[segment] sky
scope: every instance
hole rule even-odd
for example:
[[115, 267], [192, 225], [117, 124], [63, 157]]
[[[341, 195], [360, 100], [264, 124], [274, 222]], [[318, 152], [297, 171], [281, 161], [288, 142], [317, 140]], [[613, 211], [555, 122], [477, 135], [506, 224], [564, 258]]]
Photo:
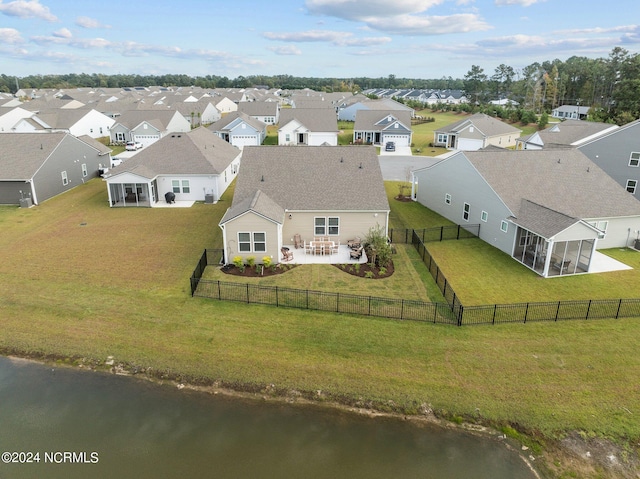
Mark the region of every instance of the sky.
[[614, 47], [620, 46], [633, 55], [640, 50], [640, 21], [640, 2], [636, 0], [614, 0], [610, 3], [592, 0], [192, 0], [166, 2], [162, 0], [0, 0], [0, 73], [11, 76], [81, 73], [160, 75], [165, 74], [214, 75], [232, 78], [254, 75], [286, 75], [323, 78], [386, 77], [434, 79], [445, 77], [462, 78], [476, 64], [490, 77], [498, 65], [505, 64], [519, 70], [533, 63], [576, 56], [607, 58]]

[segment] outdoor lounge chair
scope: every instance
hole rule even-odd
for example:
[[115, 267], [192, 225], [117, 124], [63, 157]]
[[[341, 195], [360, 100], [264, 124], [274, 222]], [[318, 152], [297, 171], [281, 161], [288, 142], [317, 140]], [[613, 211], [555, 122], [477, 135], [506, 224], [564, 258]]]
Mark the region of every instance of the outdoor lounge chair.
[[282, 257], [282, 261], [289, 261], [293, 259], [293, 252], [288, 249], [283, 247], [284, 248], [281, 248]]
[[347, 241], [347, 246], [350, 248], [355, 250], [360, 248], [361, 246], [361, 239], [358, 237], [354, 238]]
[[363, 251], [363, 247], [361, 245], [360, 247], [351, 251], [350, 252], [350, 258], [353, 259], [360, 259], [362, 256]]
[[567, 272], [569, 266], [571, 262], [571, 260], [567, 260], [560, 262], [561, 261], [553, 262], [552, 264], [552, 268], [557, 270], [561, 272]]
[[300, 234], [295, 234], [294, 237], [294, 245], [296, 249], [303, 247], [303, 242], [302, 242]]

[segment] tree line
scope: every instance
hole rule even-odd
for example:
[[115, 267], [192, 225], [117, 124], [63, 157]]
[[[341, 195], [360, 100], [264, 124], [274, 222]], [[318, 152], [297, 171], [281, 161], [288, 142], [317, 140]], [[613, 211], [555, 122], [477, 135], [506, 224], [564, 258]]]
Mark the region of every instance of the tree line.
[[564, 61], [557, 59], [540, 63], [535, 62], [519, 70], [501, 63], [490, 76], [478, 65], [473, 65], [462, 80], [449, 77], [434, 79], [399, 78], [392, 74], [385, 77], [323, 78], [286, 75], [263, 75], [241, 76], [231, 79], [225, 76], [209, 75], [196, 77], [182, 74], [150, 75], [118, 75], [95, 74], [33, 75], [20, 78], [4, 74], [0, 75], [0, 91], [15, 93], [18, 86], [23, 89], [75, 88], [79, 87], [100, 88], [146, 87], [151, 86], [180, 87], [197, 86], [205, 89], [222, 88], [246, 88], [258, 86], [268, 88], [295, 89], [309, 88], [317, 91], [334, 92], [358, 92], [368, 89], [444, 89], [463, 90], [473, 104], [484, 105], [490, 100], [505, 98], [518, 102], [522, 107], [538, 114], [549, 113], [558, 106], [568, 104], [590, 107], [589, 116], [591, 120], [624, 124], [640, 118], [640, 54], [632, 54], [620, 47], [615, 47], [607, 58], [592, 58], [573, 56]]

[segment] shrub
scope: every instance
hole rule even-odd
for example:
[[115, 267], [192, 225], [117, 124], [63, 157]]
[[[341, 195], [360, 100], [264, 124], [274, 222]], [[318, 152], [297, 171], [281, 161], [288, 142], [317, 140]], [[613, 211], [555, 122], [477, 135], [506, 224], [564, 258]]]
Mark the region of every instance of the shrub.
[[272, 259], [270, 256], [266, 256], [262, 258], [262, 261], [265, 267], [268, 268], [272, 265]]
[[385, 234], [381, 226], [377, 224], [377, 226], [370, 228], [364, 239], [364, 242], [368, 258], [370, 258], [373, 263], [381, 267], [385, 267], [390, 263], [392, 254], [391, 247]]
[[235, 256], [232, 261], [235, 266], [239, 268], [240, 268], [244, 265], [243, 260], [244, 259], [240, 256]]
[[355, 272], [358, 273], [359, 273], [360, 267], [360, 263], [356, 263], [354, 266]]
[[246, 258], [247, 265], [250, 267], [253, 267], [255, 264], [255, 260], [257, 259], [253, 256], [250, 256]]
[[387, 272], [387, 268], [383, 266], [379, 268], [379, 275], [385, 275]]
[[365, 273], [365, 278], [372, 278], [374, 277], [374, 273], [372, 271], [368, 271], [366, 272]]

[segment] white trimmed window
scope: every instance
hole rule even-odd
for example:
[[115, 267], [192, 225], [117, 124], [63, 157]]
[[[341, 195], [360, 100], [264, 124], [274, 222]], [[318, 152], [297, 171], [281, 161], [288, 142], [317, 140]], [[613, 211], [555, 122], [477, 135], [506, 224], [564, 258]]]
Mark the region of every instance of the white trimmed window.
[[634, 194], [635, 194], [637, 185], [637, 180], [628, 179], [626, 183], [626, 190], [631, 193]]
[[470, 204], [465, 202], [463, 205], [463, 218], [465, 221], [469, 221], [470, 213]]
[[88, 173], [87, 165], [85, 164], [83, 164], [81, 165], [82, 169], [82, 175], [83, 177], [87, 177]]
[[508, 222], [504, 220], [501, 223], [501, 228], [500, 226], [501, 231], [506, 233], [508, 230]]
[[189, 180], [172, 180], [172, 189], [173, 193], [179, 194], [180, 193], [190, 193], [190, 184]]
[[437, 143], [439, 144], [448, 142], [447, 141], [448, 135], [446, 134], [439, 133], [438, 135], [437, 133]]
[[259, 252], [266, 252], [266, 233], [262, 232], [238, 232], [238, 251], [242, 253]]
[[636, 167], [640, 166], [640, 152], [631, 152], [630, 157], [628, 165], [632, 167]]
[[445, 196], [445, 203], [449, 205], [451, 204], [451, 194], [446, 193]]
[[608, 221], [604, 220], [603, 221], [593, 222], [589, 222], [590, 225], [598, 229], [599, 233], [598, 237], [599, 239], [603, 239], [605, 238], [608, 226]]
[[488, 218], [488, 213], [486, 211], [482, 211], [481, 214], [481, 219], [483, 222], [487, 222]]
[[314, 217], [314, 236], [339, 235], [339, 217]]
[[62, 171], [61, 174], [63, 186], [67, 186], [68, 184], [68, 178], [67, 173], [66, 171]]

